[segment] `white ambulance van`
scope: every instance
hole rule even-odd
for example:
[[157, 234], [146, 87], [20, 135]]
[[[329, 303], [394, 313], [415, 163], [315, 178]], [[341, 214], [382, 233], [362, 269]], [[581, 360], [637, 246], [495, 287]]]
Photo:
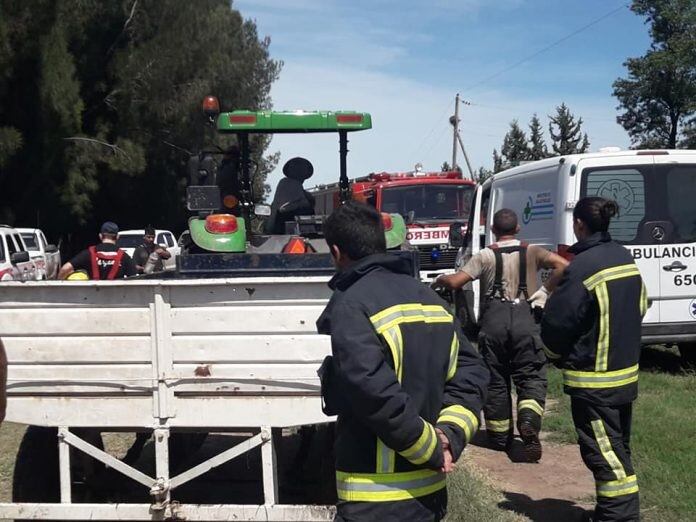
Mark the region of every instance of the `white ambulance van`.
[[[518, 213], [521, 228], [520, 239], [550, 249], [568, 258], [567, 248], [575, 242], [572, 225], [572, 210], [579, 199], [586, 196], [598, 196], [614, 199], [619, 204], [620, 214], [612, 220], [609, 233], [632, 253], [647, 287], [650, 305], [642, 327], [644, 343], [677, 343], [684, 359], [690, 362], [696, 360], [696, 150], [621, 151], [616, 148], [600, 152], [556, 157], [529, 163], [496, 174], [476, 189], [469, 223], [480, 226], [469, 226], [463, 239], [457, 232], [457, 224], [453, 225], [450, 235], [452, 243], [463, 242], [457, 262], [457, 268], [463, 266], [470, 256], [494, 241], [490, 226], [493, 214], [501, 208], [509, 208]], [[472, 326], [478, 316], [480, 298], [476, 282], [457, 300], [468, 308], [460, 311], [460, 317]]]

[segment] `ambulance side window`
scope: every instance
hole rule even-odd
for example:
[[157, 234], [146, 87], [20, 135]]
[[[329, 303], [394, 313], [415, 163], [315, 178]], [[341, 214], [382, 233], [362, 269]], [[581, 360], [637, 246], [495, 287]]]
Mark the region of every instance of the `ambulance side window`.
[[638, 236], [641, 223], [646, 219], [646, 176], [639, 168], [621, 167], [612, 167], [610, 168], [584, 170], [582, 184], [583, 188], [582, 192], [583, 196], [597, 196], [616, 201], [619, 206], [619, 214], [611, 220], [609, 231], [613, 239], [625, 244], [635, 242]]
[[666, 195], [668, 216], [666, 216], [674, 226], [674, 243], [696, 242], [696, 207], [694, 203], [696, 199], [696, 165], [676, 165], [663, 167], [666, 172], [658, 172], [659, 177], [663, 178], [666, 183]]

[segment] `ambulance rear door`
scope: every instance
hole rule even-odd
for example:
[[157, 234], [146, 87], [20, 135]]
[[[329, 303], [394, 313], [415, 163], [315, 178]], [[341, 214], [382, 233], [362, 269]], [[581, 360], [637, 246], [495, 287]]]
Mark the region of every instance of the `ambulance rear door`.
[[615, 200], [619, 206], [619, 215], [612, 219], [609, 231], [613, 239], [624, 245], [631, 253], [640, 271], [647, 288], [650, 305], [643, 323], [660, 323], [660, 307], [658, 301], [661, 295], [661, 264], [655, 250], [660, 244], [660, 240], [656, 237], [655, 230], [662, 222], [659, 199], [654, 197], [652, 192], [655, 178], [654, 156], [637, 153], [634, 155], [621, 155], [579, 159], [577, 171], [579, 187], [578, 199], [589, 196], [598, 196]]
[[[660, 246], [658, 253], [660, 264], [660, 294], [659, 305], [663, 334], [675, 340], [696, 340], [696, 151], [665, 151], [665, 154], [655, 155], [655, 179], [653, 191], [659, 215], [651, 231], [653, 236]], [[692, 323], [688, 325], [669, 325], [669, 323]]]

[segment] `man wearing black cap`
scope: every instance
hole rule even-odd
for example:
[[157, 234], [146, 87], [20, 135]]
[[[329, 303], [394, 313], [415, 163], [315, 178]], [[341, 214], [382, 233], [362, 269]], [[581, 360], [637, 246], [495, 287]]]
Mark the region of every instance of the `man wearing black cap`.
[[119, 230], [117, 225], [112, 222], [105, 222], [101, 227], [99, 237], [101, 243], [83, 250], [60, 268], [58, 279], [67, 279], [73, 272], [80, 271], [86, 272], [91, 280], [110, 280], [132, 276], [136, 274], [136, 267], [131, 257], [116, 246]]
[[133, 257], [136, 267], [137, 273], [144, 273], [161, 272], [164, 268], [163, 260], [171, 258], [171, 254], [166, 249], [155, 243], [156, 232], [153, 226], [148, 226], [145, 230], [142, 244], [135, 249]]

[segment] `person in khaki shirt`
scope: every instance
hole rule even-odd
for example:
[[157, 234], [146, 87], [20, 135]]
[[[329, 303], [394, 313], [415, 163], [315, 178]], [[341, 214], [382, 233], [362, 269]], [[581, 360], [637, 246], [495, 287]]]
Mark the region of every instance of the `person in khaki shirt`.
[[[494, 449], [505, 450], [510, 448], [514, 435], [511, 392], [513, 382], [517, 393], [517, 426], [524, 445], [526, 461], [535, 462], [541, 458], [542, 450], [539, 438], [547, 388], [546, 362], [532, 308], [543, 308], [548, 297], [560, 280], [567, 263], [563, 258], [539, 246], [528, 245], [515, 238], [520, 229], [515, 211], [501, 208], [494, 216], [492, 229], [496, 239], [495, 243], [475, 254], [459, 272], [439, 277], [432, 286], [458, 289], [473, 280], [480, 280], [482, 300], [479, 340], [479, 348], [491, 374], [488, 399], [484, 412], [489, 443]], [[537, 289], [537, 273], [541, 268], [552, 269], [552, 273], [545, 283]]]

